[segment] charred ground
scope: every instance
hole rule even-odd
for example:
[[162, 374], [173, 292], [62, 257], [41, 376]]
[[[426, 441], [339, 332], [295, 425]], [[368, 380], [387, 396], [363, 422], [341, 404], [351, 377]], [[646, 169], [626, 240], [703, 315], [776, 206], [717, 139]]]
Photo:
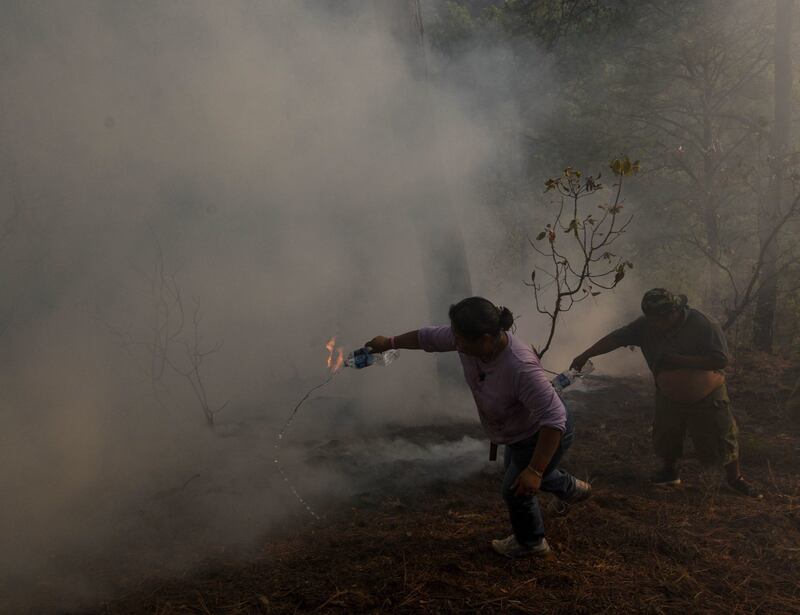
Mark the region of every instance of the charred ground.
[[[725, 490], [720, 471], [706, 471], [690, 460], [685, 465], [683, 487], [659, 490], [647, 482], [653, 463], [650, 442], [651, 386], [649, 380], [594, 378], [588, 391], [571, 393], [576, 416], [577, 439], [564, 464], [580, 477], [590, 478], [596, 490], [591, 501], [564, 510], [548, 496], [543, 496], [549, 540], [558, 554], [554, 561], [505, 561], [489, 549], [489, 540], [508, 533], [506, 513], [498, 492], [501, 463], [461, 481], [413, 487], [413, 468], [402, 465], [377, 488], [364, 493], [320, 522], [302, 521], [264, 539], [256, 554], [245, 556], [221, 553], [184, 577], [143, 583], [127, 594], [95, 608], [92, 613], [194, 613], [213, 614], [318, 612], [323, 613], [375, 612], [664, 613], [675, 612], [800, 613], [800, 417], [790, 396], [799, 373], [795, 363], [743, 351], [730, 376], [731, 395], [740, 424], [743, 468], [766, 496], [760, 501], [745, 499]], [[474, 426], [453, 427], [440, 437], [459, 438], [465, 430], [477, 436]], [[425, 440], [436, 434], [423, 428], [405, 436]]]

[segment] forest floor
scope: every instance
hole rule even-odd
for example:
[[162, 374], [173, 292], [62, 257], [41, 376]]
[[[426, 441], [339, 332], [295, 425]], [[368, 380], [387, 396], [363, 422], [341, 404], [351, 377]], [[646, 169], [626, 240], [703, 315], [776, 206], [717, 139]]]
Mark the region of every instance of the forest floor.
[[505, 507], [499, 495], [501, 461], [461, 481], [428, 483], [360, 495], [318, 521], [311, 520], [262, 539], [255, 553], [245, 558], [213, 557], [200, 569], [179, 578], [146, 581], [132, 591], [86, 612], [174, 614], [421, 612], [444, 613], [800, 613], [800, 412], [787, 401], [798, 375], [797, 363], [742, 351], [728, 379], [735, 413], [740, 424], [743, 471], [764, 494], [764, 500], [746, 499], [727, 490], [720, 471], [705, 470], [688, 458], [683, 469], [683, 484], [677, 488], [655, 488], [647, 480], [654, 466], [650, 441], [652, 388], [649, 380], [594, 377], [587, 391], [570, 393], [575, 409], [576, 440], [563, 465], [595, 486], [592, 499], [565, 509], [547, 495], [542, 496], [548, 539], [557, 554], [553, 560], [507, 560], [491, 551], [489, 540], [509, 534]]

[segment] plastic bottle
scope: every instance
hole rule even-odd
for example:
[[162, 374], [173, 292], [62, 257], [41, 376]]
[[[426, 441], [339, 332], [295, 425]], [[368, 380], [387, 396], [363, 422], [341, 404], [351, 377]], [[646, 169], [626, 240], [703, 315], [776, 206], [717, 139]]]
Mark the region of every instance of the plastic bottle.
[[345, 358], [344, 362], [344, 366], [350, 368], [361, 369], [374, 364], [381, 365], [387, 365], [396, 359], [399, 353], [398, 349], [391, 349], [383, 353], [372, 353], [368, 347], [363, 347], [349, 353]]
[[594, 366], [591, 361], [587, 361], [581, 370], [571, 369], [557, 375], [551, 382], [557, 393], [561, 394], [563, 390], [572, 384], [578, 378], [589, 374], [594, 370]]

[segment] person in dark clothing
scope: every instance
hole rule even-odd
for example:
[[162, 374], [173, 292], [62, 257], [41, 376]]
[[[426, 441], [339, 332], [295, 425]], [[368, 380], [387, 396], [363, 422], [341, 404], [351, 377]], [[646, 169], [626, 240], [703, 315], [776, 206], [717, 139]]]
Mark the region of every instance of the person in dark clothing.
[[645, 293], [641, 305], [643, 316], [605, 336], [573, 360], [572, 367], [580, 370], [589, 358], [626, 346], [639, 346], [655, 380], [656, 394], [653, 430], [654, 453], [662, 459], [662, 469], [654, 476], [654, 483], [660, 485], [680, 485], [678, 462], [682, 455], [686, 431], [691, 435], [697, 456], [707, 465], [720, 463], [724, 466], [728, 485], [742, 495], [761, 498], [760, 494], [742, 475], [739, 463], [738, 428], [732, 413], [723, 370], [729, 362], [730, 354], [725, 336], [719, 324], [698, 310], [689, 307], [686, 295], [675, 295], [665, 289], [655, 288]]

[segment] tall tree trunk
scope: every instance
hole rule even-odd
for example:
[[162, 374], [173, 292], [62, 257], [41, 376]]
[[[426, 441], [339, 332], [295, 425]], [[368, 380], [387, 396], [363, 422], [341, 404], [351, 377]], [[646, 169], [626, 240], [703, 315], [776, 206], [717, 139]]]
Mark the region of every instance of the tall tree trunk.
[[[413, 214], [424, 265], [423, 272], [431, 322], [446, 322], [449, 305], [472, 294], [470, 275], [464, 242], [459, 223], [448, 187], [443, 158], [433, 155], [437, 163], [433, 173], [426, 173], [420, 182], [415, 178], [414, 193], [422, 196], [421, 202], [415, 203]], [[400, 43], [405, 53], [414, 76], [426, 93], [413, 130], [401, 137], [405, 140], [416, 138], [417, 143], [410, 143], [413, 149], [429, 155], [423, 148], [435, 146], [436, 121], [433, 103], [427, 91], [428, 70], [423, 35], [423, 26], [419, 0], [372, 0], [376, 17]], [[449, 382], [460, 378], [460, 369], [453, 357], [439, 356], [439, 378]], [[404, 130], [401, 125], [396, 130]]]
[[754, 341], [756, 348], [770, 353], [773, 349], [774, 325], [777, 302], [778, 281], [776, 276], [778, 247], [774, 239], [768, 247], [764, 244], [774, 228], [778, 218], [784, 196], [785, 163], [789, 142], [791, 123], [792, 84], [791, 39], [795, 0], [776, 0], [776, 14], [774, 50], [774, 123], [771, 143], [772, 165], [766, 202], [761, 211], [759, 234], [762, 248], [766, 254], [762, 277], [764, 282], [759, 293], [754, 322]]

